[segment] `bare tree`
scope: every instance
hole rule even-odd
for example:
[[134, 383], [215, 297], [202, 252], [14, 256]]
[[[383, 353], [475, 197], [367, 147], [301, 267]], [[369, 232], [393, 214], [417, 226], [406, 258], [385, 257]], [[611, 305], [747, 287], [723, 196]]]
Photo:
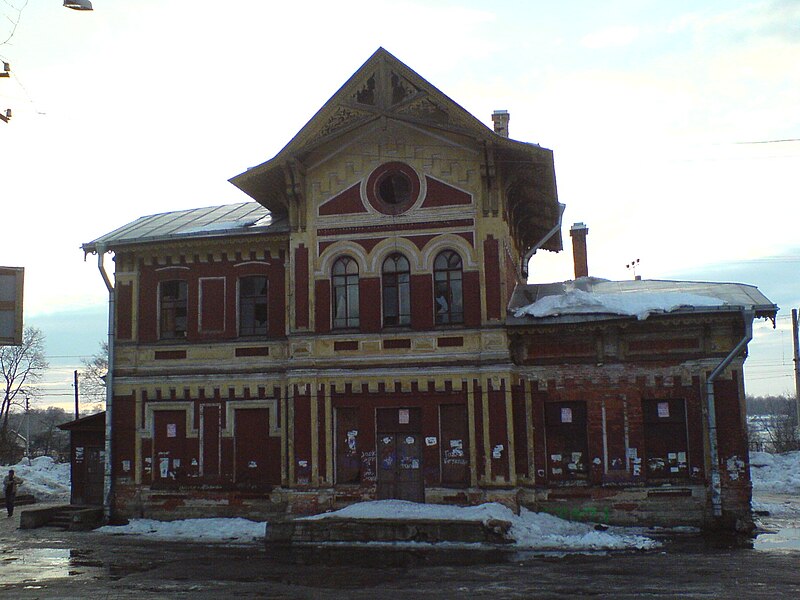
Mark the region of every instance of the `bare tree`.
[[100, 351], [88, 359], [83, 360], [84, 369], [79, 373], [79, 390], [82, 397], [90, 404], [91, 408], [97, 409], [101, 409], [106, 399], [106, 386], [105, 377], [108, 371], [108, 342], [103, 340], [100, 344]]
[[10, 456], [12, 440], [9, 434], [8, 420], [10, 412], [13, 406], [24, 406], [26, 397], [35, 398], [39, 392], [37, 384], [43, 376], [49, 365], [45, 357], [45, 340], [44, 335], [40, 329], [32, 327], [26, 327], [23, 332], [22, 344], [18, 346], [0, 346], [0, 380], [2, 398], [0, 398], [0, 459]]

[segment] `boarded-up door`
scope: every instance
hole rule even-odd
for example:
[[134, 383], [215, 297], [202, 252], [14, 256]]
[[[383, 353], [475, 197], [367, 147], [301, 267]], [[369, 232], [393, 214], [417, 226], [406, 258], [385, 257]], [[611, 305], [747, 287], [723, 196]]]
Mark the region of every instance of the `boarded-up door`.
[[587, 435], [586, 404], [582, 402], [560, 402], [545, 404], [546, 441], [547, 453], [547, 476], [549, 481], [556, 481], [586, 479], [588, 472], [588, 444]]
[[104, 449], [100, 447], [86, 447], [85, 452], [86, 461], [84, 503], [90, 505], [103, 505], [104, 478]]
[[441, 449], [441, 479], [443, 484], [458, 486], [468, 486], [470, 481], [469, 458], [470, 454], [468, 434], [467, 409], [465, 405], [442, 405], [440, 409]]
[[378, 474], [377, 493], [378, 499], [398, 499], [424, 503], [424, 486], [422, 456], [421, 413], [419, 408], [377, 409], [377, 468]]
[[687, 439], [685, 402], [681, 399], [670, 399], [666, 400], [642, 400], [644, 423], [646, 473], [649, 480], [687, 478], [689, 474], [689, 463]]
[[269, 412], [267, 408], [249, 408], [235, 410], [235, 481], [238, 488], [257, 489], [263, 489], [280, 483], [280, 444], [279, 437], [269, 437]]
[[201, 404], [200, 409], [200, 473], [201, 477], [213, 479], [220, 475], [220, 440], [221, 418], [221, 408], [219, 404]]
[[153, 482], [160, 482], [177, 481], [182, 480], [186, 467], [185, 463], [186, 445], [186, 412], [182, 410], [160, 410], [154, 412], [154, 421], [155, 433], [154, 437]]
[[336, 412], [336, 484], [354, 484], [361, 482], [361, 467], [358, 420], [358, 409], [354, 407], [337, 407]]

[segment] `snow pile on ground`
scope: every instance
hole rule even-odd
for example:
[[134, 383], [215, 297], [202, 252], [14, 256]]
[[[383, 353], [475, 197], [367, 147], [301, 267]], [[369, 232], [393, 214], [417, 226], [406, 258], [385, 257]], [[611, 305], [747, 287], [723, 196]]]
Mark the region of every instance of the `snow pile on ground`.
[[4, 478], [11, 469], [15, 470], [15, 475], [25, 482], [18, 488], [18, 495], [32, 494], [37, 502], [63, 502], [68, 503], [70, 499], [70, 463], [55, 463], [52, 458], [44, 456], [32, 459], [30, 466], [26, 458], [16, 465], [0, 469], [0, 478]]
[[266, 522], [256, 522], [242, 518], [206, 518], [169, 521], [160, 521], [148, 519], [133, 519], [125, 526], [104, 526], [93, 531], [97, 533], [123, 535], [136, 535], [167, 540], [186, 540], [204, 542], [255, 542], [263, 543], [266, 530]]
[[527, 315], [539, 318], [569, 314], [613, 314], [635, 316], [640, 320], [646, 319], [652, 312], [668, 312], [685, 307], [702, 307], [719, 306], [725, 304], [722, 300], [712, 297], [680, 292], [649, 292], [643, 291], [611, 293], [590, 293], [575, 288], [563, 294], [546, 296], [529, 305], [519, 308], [514, 312], [517, 318]]
[[657, 547], [658, 542], [643, 536], [629, 533], [623, 528], [615, 527], [605, 531], [598, 531], [590, 524], [567, 521], [545, 513], [537, 513], [522, 509], [519, 515], [500, 503], [488, 503], [471, 507], [464, 507], [415, 503], [397, 500], [383, 500], [355, 504], [334, 512], [304, 518], [314, 520], [338, 517], [356, 519], [410, 519], [487, 521], [495, 519], [512, 522], [510, 534], [518, 548], [542, 550], [568, 550], [577, 551], [598, 550], [647, 549]]
[[750, 457], [751, 473], [754, 495], [763, 494], [781, 494], [800, 495], [800, 451], [783, 454], [774, 454], [762, 452], [751, 452]]

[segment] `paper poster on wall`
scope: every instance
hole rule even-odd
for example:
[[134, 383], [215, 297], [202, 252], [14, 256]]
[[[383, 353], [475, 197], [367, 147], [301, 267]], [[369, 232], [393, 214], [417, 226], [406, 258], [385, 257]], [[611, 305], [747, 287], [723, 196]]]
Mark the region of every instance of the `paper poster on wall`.
[[181, 459], [177, 458], [173, 460], [173, 468], [175, 469], [179, 469], [181, 465]]
[[495, 445], [492, 451], [492, 455], [493, 459], [500, 459], [502, 456], [502, 454], [504, 447], [503, 445]]
[[687, 462], [687, 456], [686, 452], [678, 452], [678, 462], [684, 464]]
[[437, 443], [437, 438], [435, 437], [426, 437], [425, 440], [426, 446], [435, 446]]
[[301, 467], [305, 468], [308, 467], [308, 461], [306, 460], [298, 460], [298, 466]]
[[169, 456], [160, 456], [159, 459], [159, 472], [161, 478], [167, 478], [169, 474]]
[[658, 418], [667, 418], [670, 416], [669, 407], [669, 402], [659, 402], [657, 405]]
[[84, 458], [84, 447], [76, 447], [75, 450], [75, 459], [76, 463], [78, 463], [83, 462]]
[[561, 462], [562, 458], [561, 454], [551, 454], [551, 461], [556, 462]]
[[561, 407], [561, 423], [572, 423], [573, 421], [572, 409], [568, 407]]
[[630, 448], [630, 446], [627, 450], [627, 458], [632, 459], [636, 459], [638, 455], [638, 451], [637, 448]]
[[173, 423], [169, 423], [168, 425], [167, 423], [167, 437], [170, 438], [175, 438], [177, 435], [177, 425]]
[[398, 413], [399, 419], [399, 424], [409, 424], [409, 410], [407, 409], [399, 409]]
[[463, 447], [463, 444], [461, 439], [451, 439], [450, 444], [451, 448], [459, 448], [459, 449]]
[[123, 460], [122, 463], [122, 468], [123, 472], [129, 472], [131, 469], [131, 464], [130, 460]]

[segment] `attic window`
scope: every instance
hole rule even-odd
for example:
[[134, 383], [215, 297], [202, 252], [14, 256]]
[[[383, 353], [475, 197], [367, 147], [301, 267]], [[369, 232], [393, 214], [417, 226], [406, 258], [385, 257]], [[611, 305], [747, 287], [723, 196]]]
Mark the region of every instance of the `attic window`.
[[420, 180], [413, 168], [402, 162], [390, 162], [380, 166], [369, 176], [367, 184], [367, 197], [373, 208], [384, 214], [396, 215], [405, 212], [418, 200], [420, 192]]

